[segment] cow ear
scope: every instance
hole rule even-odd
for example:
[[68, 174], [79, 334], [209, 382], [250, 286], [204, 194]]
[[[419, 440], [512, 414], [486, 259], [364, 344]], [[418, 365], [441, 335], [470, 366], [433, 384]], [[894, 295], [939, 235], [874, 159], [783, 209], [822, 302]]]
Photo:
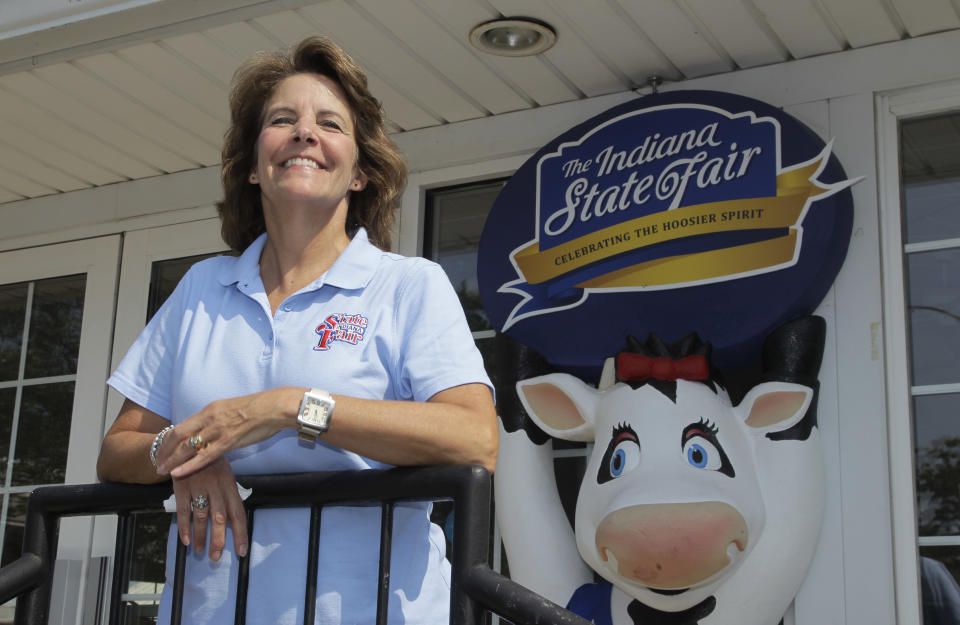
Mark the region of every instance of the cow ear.
[[593, 419], [600, 392], [570, 374], [555, 373], [516, 382], [518, 397], [531, 418], [543, 431], [551, 436], [566, 440], [588, 442], [593, 440]]
[[813, 390], [806, 386], [782, 382], [770, 382], [757, 385], [749, 391], [737, 409], [748, 426], [765, 431], [780, 431], [792, 427], [806, 415], [813, 397]]

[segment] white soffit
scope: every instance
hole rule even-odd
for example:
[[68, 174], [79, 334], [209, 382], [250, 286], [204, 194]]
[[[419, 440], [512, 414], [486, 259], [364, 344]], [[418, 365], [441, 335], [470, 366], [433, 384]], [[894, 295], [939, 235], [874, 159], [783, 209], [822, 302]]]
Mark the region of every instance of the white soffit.
[[[0, 8], [0, 204], [219, 164], [220, 141], [227, 124], [226, 98], [231, 75], [242, 60], [256, 50], [284, 48], [310, 34], [326, 34], [338, 42], [368, 71], [373, 92], [381, 99], [393, 132], [422, 129], [638, 89], [654, 74], [672, 82], [778, 63], [960, 28], [959, 2], [946, 0], [206, 0], [4, 0]], [[513, 58], [486, 55], [469, 46], [468, 34], [476, 24], [502, 16], [527, 16], [547, 22], [558, 32], [558, 43], [539, 57]]]

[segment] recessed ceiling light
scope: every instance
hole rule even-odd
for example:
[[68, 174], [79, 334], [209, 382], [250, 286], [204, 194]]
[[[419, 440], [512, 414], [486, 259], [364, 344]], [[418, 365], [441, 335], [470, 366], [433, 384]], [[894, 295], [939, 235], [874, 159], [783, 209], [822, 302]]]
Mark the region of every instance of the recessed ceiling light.
[[557, 37], [555, 32], [548, 24], [534, 19], [522, 17], [493, 19], [474, 27], [470, 34], [470, 41], [473, 46], [482, 51], [497, 55], [515, 57], [536, 55], [548, 50], [556, 43]]

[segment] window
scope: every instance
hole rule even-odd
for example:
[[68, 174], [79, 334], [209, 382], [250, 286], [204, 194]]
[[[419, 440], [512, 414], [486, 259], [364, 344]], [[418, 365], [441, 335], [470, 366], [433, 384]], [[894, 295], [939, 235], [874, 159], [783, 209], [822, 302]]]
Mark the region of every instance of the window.
[[[497, 393], [498, 412], [520, 409], [515, 390], [518, 367], [524, 365], [518, 361], [517, 344], [493, 330], [482, 307], [477, 276], [477, 250], [486, 218], [506, 180], [498, 180], [434, 189], [427, 192], [424, 220], [424, 256], [433, 260], [444, 268], [459, 296], [474, 337], [483, 356], [486, 368]], [[560, 496], [569, 520], [573, 522], [577, 493], [586, 466], [586, 445], [554, 439], [554, 467]], [[508, 575], [508, 567], [503, 555], [498, 532], [494, 527], [491, 563], [496, 570]]]
[[[39, 485], [88, 483], [95, 480], [94, 463], [103, 426], [105, 373], [107, 366], [119, 251], [119, 237], [103, 237], [0, 253], [0, 539], [3, 549], [0, 561], [5, 566], [21, 555], [27, 495]], [[73, 517], [60, 522], [57, 573], [81, 569], [90, 547], [92, 519]], [[88, 614], [92, 609], [80, 587], [83, 581], [67, 573], [60, 576], [54, 593], [73, 593], [75, 614]], [[0, 623], [12, 621], [12, 602], [0, 607]]]
[[910, 358], [910, 389], [915, 458], [917, 524], [922, 613], [926, 623], [956, 622], [960, 615], [960, 490], [960, 311], [960, 112], [906, 119], [900, 122], [900, 173], [902, 193], [903, 245]]
[[3, 546], [2, 565], [8, 564], [20, 556], [28, 494], [38, 485], [64, 483], [79, 349], [86, 277], [82, 274], [0, 286], [0, 473], [3, 477], [0, 531]]

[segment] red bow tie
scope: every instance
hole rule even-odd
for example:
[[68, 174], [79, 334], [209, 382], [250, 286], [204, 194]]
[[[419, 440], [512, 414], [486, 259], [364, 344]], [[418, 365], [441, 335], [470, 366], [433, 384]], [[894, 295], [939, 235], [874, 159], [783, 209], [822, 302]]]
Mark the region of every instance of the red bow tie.
[[676, 360], [669, 357], [648, 357], [640, 354], [630, 353], [619, 353], [616, 358], [616, 366], [618, 378], [623, 381], [643, 381], [649, 378], [664, 380], [673, 380], [682, 379], [694, 381], [699, 380], [705, 380], [709, 378], [709, 365], [706, 357], [702, 355], [692, 355]]

